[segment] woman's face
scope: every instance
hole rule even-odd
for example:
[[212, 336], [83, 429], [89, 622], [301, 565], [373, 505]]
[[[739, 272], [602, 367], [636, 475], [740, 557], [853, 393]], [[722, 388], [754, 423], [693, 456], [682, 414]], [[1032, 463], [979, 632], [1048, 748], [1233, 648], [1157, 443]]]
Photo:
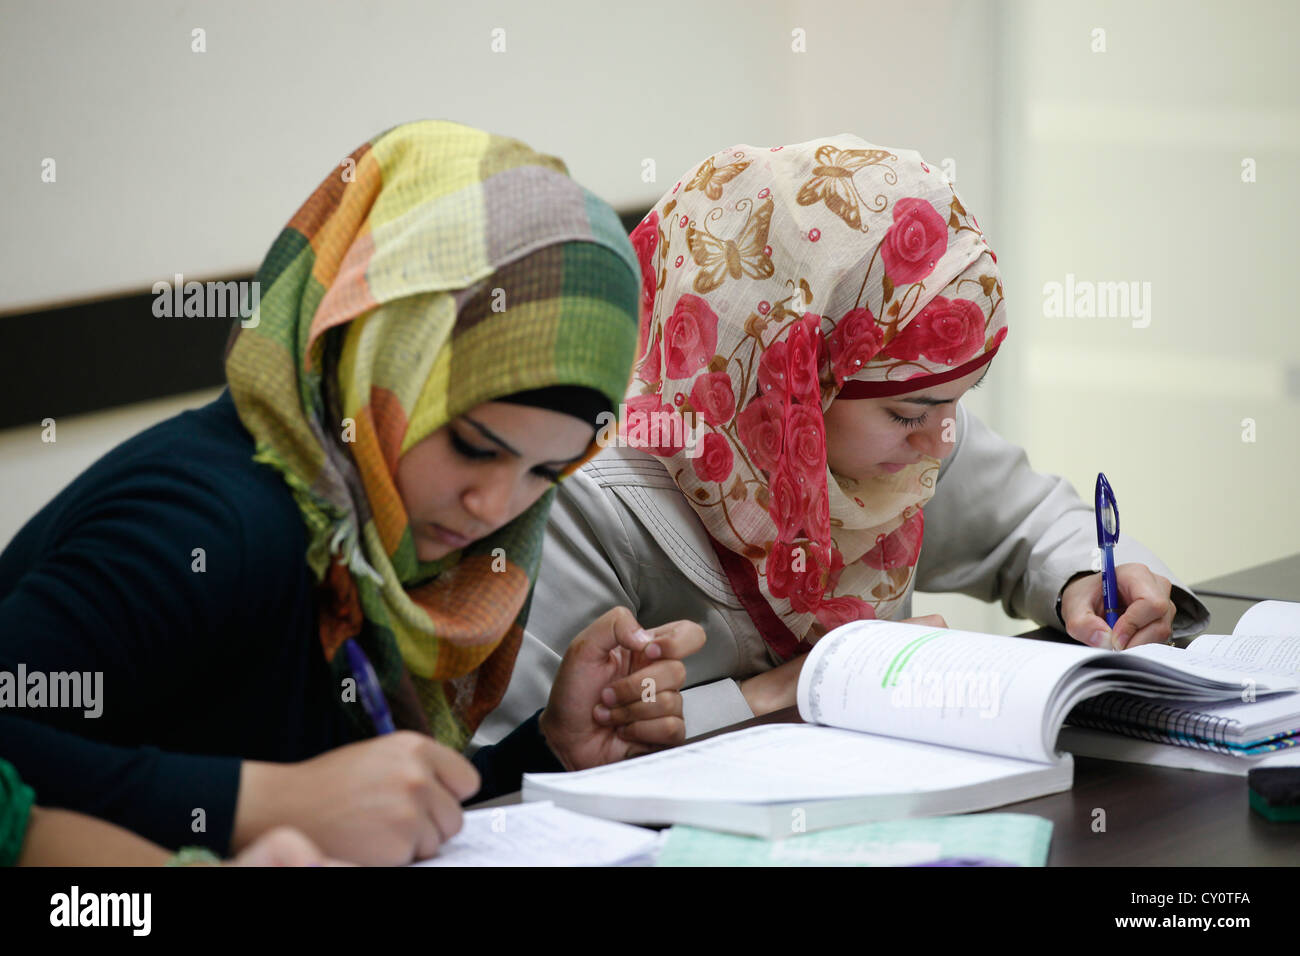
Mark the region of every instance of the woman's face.
[[955, 403], [968, 390], [978, 384], [988, 369], [988, 364], [965, 377], [923, 390], [884, 398], [834, 400], [825, 413], [828, 465], [833, 473], [859, 480], [895, 473], [927, 456], [943, 459], [952, 451], [953, 443], [944, 437], [955, 437], [955, 426], [946, 424], [955, 418]]
[[420, 561], [434, 561], [496, 531], [526, 510], [557, 480], [563, 467], [585, 455], [596, 429], [571, 415], [541, 408], [491, 401], [475, 407], [409, 449], [398, 461], [397, 487], [407, 513]]

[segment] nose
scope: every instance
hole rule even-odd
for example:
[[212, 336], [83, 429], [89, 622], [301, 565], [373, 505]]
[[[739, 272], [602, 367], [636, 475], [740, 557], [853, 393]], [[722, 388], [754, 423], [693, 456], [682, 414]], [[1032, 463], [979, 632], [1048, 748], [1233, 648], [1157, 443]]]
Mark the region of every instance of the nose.
[[[946, 458], [951, 452], [955, 444], [955, 417], [951, 415], [939, 417], [930, 425], [914, 431], [909, 437], [909, 441], [919, 454], [940, 459]], [[953, 442], [945, 440], [945, 434], [954, 436]]]
[[514, 479], [508, 470], [502, 469], [485, 476], [465, 491], [462, 497], [462, 504], [466, 511], [477, 521], [486, 526], [484, 534], [503, 526], [509, 518], [514, 486]]

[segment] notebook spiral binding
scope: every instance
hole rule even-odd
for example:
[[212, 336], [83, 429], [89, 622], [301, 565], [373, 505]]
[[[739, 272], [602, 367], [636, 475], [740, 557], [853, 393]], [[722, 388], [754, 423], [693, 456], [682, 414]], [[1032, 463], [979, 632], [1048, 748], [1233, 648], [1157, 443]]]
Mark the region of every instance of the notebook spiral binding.
[[1144, 698], [1119, 692], [1109, 692], [1075, 706], [1066, 721], [1074, 725], [1112, 732], [1156, 742], [1167, 743], [1230, 754], [1240, 754], [1243, 749], [1227, 744], [1227, 735], [1240, 728], [1239, 722], [1234, 719], [1172, 707]]

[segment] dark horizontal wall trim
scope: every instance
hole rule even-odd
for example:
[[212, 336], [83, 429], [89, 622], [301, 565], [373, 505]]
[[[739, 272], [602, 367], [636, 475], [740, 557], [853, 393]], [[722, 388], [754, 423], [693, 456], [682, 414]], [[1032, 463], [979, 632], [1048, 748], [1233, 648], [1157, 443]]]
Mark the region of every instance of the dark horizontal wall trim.
[[[39, 424], [42, 419], [76, 415], [223, 385], [225, 381], [222, 354], [234, 320], [229, 318], [157, 317], [153, 314], [155, 297], [150, 290], [0, 317], [0, 388], [7, 401], [0, 402], [0, 429]], [[634, 228], [649, 210], [619, 214], [626, 230]], [[221, 277], [211, 281], [250, 281], [252, 274]]]
[[[43, 419], [70, 416], [220, 385], [224, 383], [222, 352], [234, 318], [156, 317], [153, 313], [155, 295], [147, 291], [0, 318], [0, 376], [7, 400], [0, 404], [0, 428], [37, 424]], [[251, 275], [239, 275], [234, 280], [251, 280]]]

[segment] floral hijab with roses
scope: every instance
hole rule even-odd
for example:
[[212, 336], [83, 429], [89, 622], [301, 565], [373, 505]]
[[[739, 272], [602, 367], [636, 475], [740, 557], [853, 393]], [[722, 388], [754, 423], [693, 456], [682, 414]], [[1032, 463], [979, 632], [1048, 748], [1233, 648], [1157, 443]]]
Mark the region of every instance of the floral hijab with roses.
[[801, 652], [805, 640], [850, 620], [892, 617], [905, 597], [920, 554], [924, 523], [922, 508], [932, 495], [940, 461], [930, 456], [898, 472], [858, 481], [828, 471], [823, 413], [833, 400], [904, 394], [967, 375], [992, 359], [1007, 332], [1002, 287], [992, 251], [946, 177], [911, 150], [879, 148], [851, 134], [782, 147], [734, 146], [704, 160], [665, 195], [632, 234], [643, 273], [640, 361], [626, 399], [625, 440], [660, 457], [707, 530], [723, 569], [763, 639], [781, 660]]

